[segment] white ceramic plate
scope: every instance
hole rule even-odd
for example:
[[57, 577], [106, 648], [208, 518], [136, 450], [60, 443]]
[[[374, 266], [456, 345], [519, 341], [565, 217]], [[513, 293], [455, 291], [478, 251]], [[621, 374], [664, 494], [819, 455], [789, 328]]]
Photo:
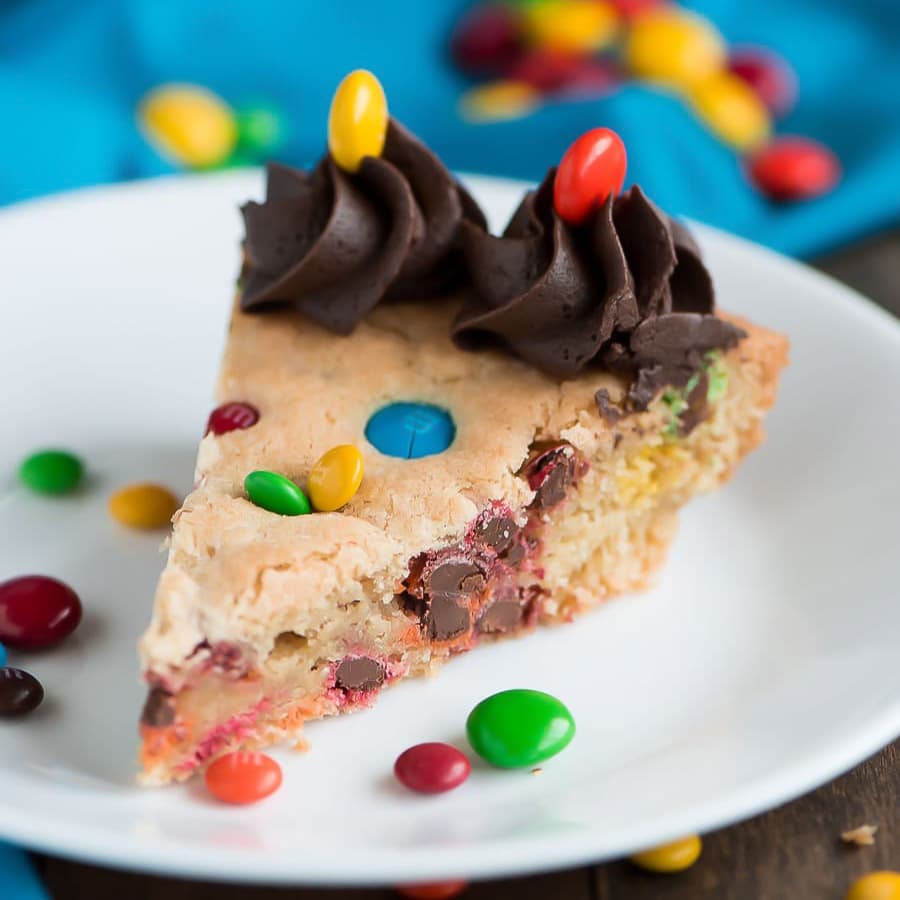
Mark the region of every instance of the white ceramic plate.
[[[310, 752], [274, 751], [286, 774], [281, 792], [253, 808], [228, 808], [209, 801], [198, 785], [144, 791], [133, 785], [136, 721], [142, 701], [133, 645], [148, 618], [155, 580], [163, 564], [158, 537], [124, 532], [104, 512], [108, 493], [122, 483], [153, 478], [187, 490], [218, 364], [238, 258], [238, 203], [262, 190], [254, 172], [168, 180], [72, 194], [0, 213], [2, 431], [0, 435], [0, 579], [32, 572], [59, 575], [78, 589], [87, 610], [82, 628], [56, 652], [11, 657], [41, 678], [49, 699], [30, 719], [0, 723], [0, 836], [48, 851], [119, 866], [224, 879], [325, 884], [399, 882], [518, 873], [601, 860], [687, 833], [721, 826], [798, 795], [839, 773], [900, 734], [900, 623], [895, 556], [900, 536], [900, 400], [900, 327], [886, 314], [820, 275], [725, 234], [700, 231], [724, 306], [791, 334], [793, 361], [769, 425], [770, 439], [723, 492], [689, 507], [659, 589], [612, 603], [575, 624], [482, 650], [455, 662], [433, 681], [404, 684], [386, 693], [373, 711], [309, 726]], [[397, 752], [423, 739], [461, 741], [465, 715], [486, 694], [516, 685], [545, 689], [566, 700], [578, 721], [577, 739], [538, 776], [477, 768], [464, 788], [436, 799], [412, 796], [394, 785], [390, 772]], [[58, 500], [36, 499], [15, 484], [14, 466], [28, 450], [53, 443], [73, 447], [88, 460], [91, 481], [79, 496]], [[509, 183], [471, 179], [497, 225], [509, 213], [522, 188]]]

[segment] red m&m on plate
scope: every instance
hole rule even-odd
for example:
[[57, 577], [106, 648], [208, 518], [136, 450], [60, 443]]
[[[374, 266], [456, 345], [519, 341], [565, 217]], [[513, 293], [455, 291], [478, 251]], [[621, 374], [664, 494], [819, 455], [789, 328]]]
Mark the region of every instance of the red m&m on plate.
[[416, 792], [426, 794], [434, 794], [446, 792], [462, 784], [470, 774], [471, 766], [468, 758], [456, 748], [448, 744], [437, 742], [427, 742], [410, 747], [399, 756], [395, 762], [394, 771], [397, 778], [404, 786]]
[[626, 150], [620, 137], [610, 129], [600, 127], [586, 132], [568, 148], [559, 166], [554, 183], [554, 207], [558, 215], [569, 224], [576, 225], [582, 224], [594, 210], [602, 205], [608, 197], [619, 193], [624, 182], [627, 164]]

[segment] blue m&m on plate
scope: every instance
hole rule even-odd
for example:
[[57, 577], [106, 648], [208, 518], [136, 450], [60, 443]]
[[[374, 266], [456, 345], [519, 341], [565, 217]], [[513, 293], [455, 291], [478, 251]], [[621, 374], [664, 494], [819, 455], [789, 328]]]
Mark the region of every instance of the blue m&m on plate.
[[383, 407], [372, 415], [365, 428], [365, 439], [384, 455], [406, 459], [414, 459], [441, 453], [452, 444], [456, 433], [456, 426], [450, 413], [440, 407], [431, 404], [411, 402], [396, 402]]

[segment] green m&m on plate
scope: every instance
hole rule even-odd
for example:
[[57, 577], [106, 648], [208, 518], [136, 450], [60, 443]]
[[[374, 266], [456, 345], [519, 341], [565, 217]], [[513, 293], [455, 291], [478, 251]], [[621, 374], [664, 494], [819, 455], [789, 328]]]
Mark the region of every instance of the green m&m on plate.
[[561, 701], [549, 694], [535, 690], [513, 689], [494, 694], [479, 703], [468, 716], [466, 727], [468, 740], [475, 752], [487, 762], [501, 768], [516, 768], [533, 766], [558, 754], [570, 743], [575, 733], [574, 717]]
[[256, 505], [271, 512], [287, 516], [305, 515], [311, 512], [311, 506], [304, 492], [292, 481], [283, 475], [265, 470], [256, 470], [246, 476], [244, 486], [249, 499]]
[[55, 495], [68, 493], [76, 489], [82, 479], [84, 468], [82, 461], [69, 451], [58, 449], [44, 449], [33, 453], [22, 462], [19, 469], [19, 477], [26, 486], [37, 493]]

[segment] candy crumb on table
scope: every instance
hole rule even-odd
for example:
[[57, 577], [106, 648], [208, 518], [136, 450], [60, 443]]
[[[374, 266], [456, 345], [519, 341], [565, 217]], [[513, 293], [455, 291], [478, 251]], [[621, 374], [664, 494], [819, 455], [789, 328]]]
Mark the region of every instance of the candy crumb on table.
[[859, 846], [873, 846], [875, 843], [875, 836], [878, 830], [878, 825], [863, 824], [861, 826], [841, 832], [840, 837], [843, 842]]

